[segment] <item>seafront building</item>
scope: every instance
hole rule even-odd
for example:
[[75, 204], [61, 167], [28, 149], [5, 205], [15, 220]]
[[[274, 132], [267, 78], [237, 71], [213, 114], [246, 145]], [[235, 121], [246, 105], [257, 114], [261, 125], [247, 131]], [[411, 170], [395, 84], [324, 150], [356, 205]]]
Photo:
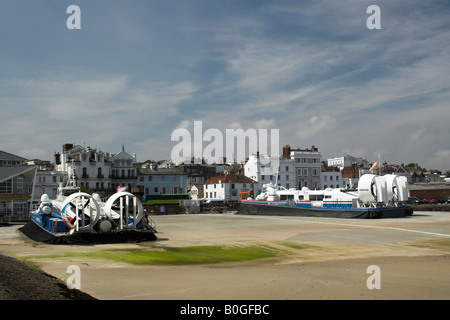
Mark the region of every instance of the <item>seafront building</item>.
[[295, 188], [296, 180], [294, 168], [294, 162], [290, 159], [260, 155], [258, 151], [258, 153], [250, 155], [244, 166], [244, 175], [256, 182], [255, 188], [256, 194], [260, 193], [264, 184], [270, 183], [282, 186], [286, 188]]
[[255, 190], [256, 182], [242, 174], [223, 174], [211, 178], [205, 181], [204, 188], [205, 201], [237, 202], [239, 200], [239, 196], [240, 192], [247, 191], [252, 195], [255, 195]]
[[244, 166], [244, 172], [246, 176], [257, 182], [257, 191], [261, 192], [263, 184], [270, 183], [274, 183], [287, 188], [295, 188], [300, 189], [303, 187], [307, 187], [311, 189], [321, 189], [321, 154], [315, 146], [304, 149], [292, 149], [289, 145], [283, 146], [283, 152], [281, 157], [275, 156], [261, 156], [259, 153], [250, 155], [248, 160]]
[[172, 165], [164, 167], [160, 167], [153, 163], [149, 168], [141, 168], [139, 171], [139, 175], [137, 185], [138, 187], [143, 189], [144, 195], [152, 195], [175, 194], [187, 194], [187, 174]]
[[122, 145], [122, 150], [117, 153], [104, 152], [93, 148], [70, 144], [64, 144], [61, 153], [57, 152], [54, 156], [54, 171], [65, 173], [66, 177], [64, 184], [69, 179], [75, 179], [76, 184], [83, 190], [90, 192], [95, 192], [105, 197], [110, 195], [116, 191], [118, 187], [126, 186], [133, 189], [137, 184], [137, 171], [138, 173], [136, 154], [132, 155], [125, 151], [124, 145]]
[[334, 166], [331, 167], [327, 165], [325, 161], [322, 161], [321, 168], [321, 188], [325, 189], [328, 188], [346, 188], [347, 186], [343, 180], [342, 177], [342, 172], [341, 168]]
[[327, 159], [327, 166], [330, 167], [340, 167], [340, 168], [352, 166], [353, 163], [361, 163], [364, 161], [368, 162], [367, 161], [360, 157], [355, 157], [348, 155], [344, 155], [340, 157], [331, 158]]
[[[59, 185], [66, 185], [71, 178], [83, 191], [90, 193], [97, 192], [104, 198], [116, 192], [118, 187], [128, 186], [130, 190], [144, 199], [145, 195], [182, 194], [189, 194], [192, 199], [238, 201], [240, 191], [251, 191], [255, 197], [262, 189], [262, 185], [270, 182], [289, 188], [300, 189], [305, 186], [311, 189], [334, 188], [358, 188], [359, 177], [366, 173], [370, 173], [371, 163], [364, 159], [347, 155], [322, 161], [318, 148], [293, 149], [288, 145], [283, 147], [281, 156], [268, 156], [257, 153], [249, 156], [248, 160], [244, 165], [228, 164], [185, 163], [175, 168], [169, 161], [160, 162], [148, 161], [139, 164], [136, 155], [125, 152], [125, 146], [117, 153], [104, 152], [98, 149], [71, 144], [64, 144], [61, 151], [54, 154], [53, 163], [36, 159], [31, 160], [0, 150], [0, 222], [10, 219], [15, 220], [27, 219], [34, 204], [39, 203], [41, 195], [45, 193], [54, 198]], [[411, 194], [423, 198], [449, 194], [450, 185], [443, 178], [449, 179], [450, 171], [444, 174], [436, 170], [425, 170], [415, 163], [397, 165], [384, 163], [378, 166], [375, 173], [403, 175], [407, 177]], [[244, 181], [226, 177], [232, 177], [243, 173], [248, 180]], [[152, 167], [150, 163], [158, 166]]]
[[31, 200], [34, 190], [34, 185], [36, 173], [38, 166], [34, 166], [26, 165], [26, 159], [22, 157], [0, 150], [0, 223], [8, 222], [12, 220], [20, 221], [27, 220], [29, 216]]

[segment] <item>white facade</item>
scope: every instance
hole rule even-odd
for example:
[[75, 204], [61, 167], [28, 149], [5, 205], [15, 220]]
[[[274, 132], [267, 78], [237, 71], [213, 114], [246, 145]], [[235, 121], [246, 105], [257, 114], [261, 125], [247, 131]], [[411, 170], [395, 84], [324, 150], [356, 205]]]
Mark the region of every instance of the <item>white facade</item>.
[[250, 191], [251, 195], [255, 195], [256, 183], [250, 179], [245, 179], [244, 181], [241, 179], [235, 179], [229, 175], [224, 175], [222, 181], [221, 177], [214, 177], [206, 181], [204, 185], [204, 199], [212, 201], [236, 202], [239, 200], [239, 196], [240, 192], [245, 191]]
[[136, 186], [137, 180], [137, 169], [136, 165], [137, 163], [136, 154], [131, 155], [125, 151], [124, 145], [122, 145], [122, 150], [118, 153], [110, 156], [109, 160], [113, 165], [111, 169], [112, 187], [114, 189], [121, 186], [126, 186], [130, 187]]
[[256, 182], [255, 191], [257, 193], [261, 192], [263, 184], [272, 183], [280, 185], [289, 188], [295, 188], [295, 179], [294, 162], [290, 159], [280, 159], [277, 157], [261, 157], [257, 154], [252, 154], [244, 166], [244, 175]]
[[343, 167], [347, 167], [352, 165], [352, 163], [357, 162], [355, 163], [360, 163], [364, 161], [364, 159], [360, 157], [355, 157], [348, 155], [344, 155], [344, 156], [333, 158], [328, 159], [327, 161], [327, 165], [331, 167], [332, 166]]
[[51, 199], [55, 199], [57, 195], [57, 189], [59, 184], [66, 185], [67, 181], [67, 173], [65, 172], [49, 170], [37, 170], [35, 180], [35, 186], [33, 195], [33, 199], [32, 199], [34, 203], [39, 203], [40, 199], [43, 194], [47, 194]]
[[283, 151], [284, 157], [280, 158], [276, 157], [262, 157], [257, 154], [250, 156], [244, 167], [244, 174], [257, 182], [257, 192], [260, 192], [263, 184], [272, 182], [289, 189], [290, 188], [300, 189], [303, 187], [307, 187], [313, 190], [321, 188], [321, 155], [317, 148], [313, 147], [305, 150], [299, 149], [291, 150], [289, 146], [284, 146]]
[[296, 181], [295, 188], [300, 190], [302, 187], [306, 187], [312, 190], [317, 189], [321, 189], [321, 155], [317, 148], [312, 145], [311, 149], [298, 149], [290, 151], [290, 156], [294, 163], [294, 168], [296, 176]]
[[55, 171], [66, 173], [66, 182], [70, 177], [75, 176], [76, 183], [80, 188], [99, 193], [103, 195], [114, 193], [119, 186], [136, 186], [137, 180], [136, 155], [130, 155], [125, 151], [123, 145], [121, 151], [116, 154], [104, 153], [103, 151], [81, 146], [70, 144], [64, 144], [62, 153], [55, 153]]
[[343, 180], [342, 175], [340, 170], [338, 171], [322, 171], [321, 174], [321, 187], [322, 189], [331, 188], [345, 188], [346, 186], [345, 182]]

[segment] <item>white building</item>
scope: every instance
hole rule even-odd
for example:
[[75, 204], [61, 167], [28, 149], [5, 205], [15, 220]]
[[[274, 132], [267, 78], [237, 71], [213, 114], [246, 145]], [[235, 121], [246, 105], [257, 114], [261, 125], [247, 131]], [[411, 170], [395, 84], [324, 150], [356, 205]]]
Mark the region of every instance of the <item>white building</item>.
[[67, 173], [68, 177], [72, 177], [74, 174], [77, 185], [82, 188], [81, 189], [98, 193], [102, 195], [106, 195], [110, 193], [112, 188], [111, 181], [111, 170], [112, 164], [109, 160], [109, 154], [105, 154], [100, 150], [93, 149], [89, 147], [75, 146], [72, 144], [63, 144], [63, 153], [55, 153], [55, 165], [56, 171], [62, 171]]
[[352, 163], [357, 162], [355, 163], [360, 163], [364, 161], [364, 159], [360, 157], [354, 157], [349, 155], [345, 155], [343, 156], [334, 158], [330, 158], [326, 161], [329, 162], [326, 164], [330, 167], [336, 166], [337, 167], [347, 167], [352, 166]]
[[324, 162], [321, 169], [321, 187], [322, 189], [331, 188], [345, 188], [346, 186], [344, 181], [342, 177], [342, 172], [341, 168], [333, 166], [331, 167], [326, 166]]
[[113, 189], [123, 186], [127, 186], [131, 188], [137, 185], [137, 171], [138, 173], [137, 165], [137, 161], [136, 154], [130, 155], [125, 149], [124, 145], [122, 145], [122, 150], [116, 154], [111, 154], [108, 159], [113, 165], [111, 169], [111, 176], [112, 180], [111, 183]]
[[294, 161], [291, 159], [281, 159], [278, 157], [274, 157], [260, 156], [258, 153], [250, 155], [248, 160], [244, 166], [244, 172], [245, 176], [255, 181], [256, 185], [255, 190], [257, 194], [261, 192], [263, 184], [273, 183], [288, 188], [295, 188], [296, 179], [294, 167]]
[[[131, 188], [137, 185], [137, 165], [136, 154], [131, 155], [125, 151], [123, 144], [122, 150], [116, 154], [106, 153], [100, 150], [90, 148], [71, 144], [64, 144], [63, 149], [61, 153], [55, 153], [55, 172], [61, 172], [66, 175], [65, 184], [70, 177], [75, 176], [77, 186], [89, 192], [96, 192], [103, 196], [107, 196], [115, 192], [117, 187], [123, 186], [127, 186]], [[49, 179], [54, 180], [54, 178], [45, 176], [46, 182]], [[52, 172], [50, 176], [60, 175], [58, 173]], [[41, 173], [43, 180], [46, 173]]]
[[272, 182], [287, 188], [295, 188], [300, 189], [303, 187], [307, 187], [311, 189], [321, 189], [321, 155], [317, 148], [313, 146], [309, 149], [292, 149], [287, 144], [283, 149], [283, 153], [282, 157], [263, 157], [258, 154], [250, 156], [244, 167], [244, 174], [257, 182], [257, 192], [260, 192], [263, 184]]
[[224, 174], [219, 176], [213, 177], [205, 181], [204, 188], [204, 199], [213, 201], [236, 202], [239, 200], [239, 196], [240, 192], [245, 191], [249, 191], [253, 195], [255, 195], [255, 191], [256, 183], [251, 179], [243, 175], [235, 174]]
[[300, 189], [303, 187], [306, 187], [312, 190], [317, 189], [321, 189], [321, 153], [319, 152], [317, 147], [313, 146], [309, 149], [291, 149], [289, 145], [288, 145], [283, 148], [283, 157], [288, 154], [294, 162], [294, 167], [296, 178], [295, 188]]
[[36, 172], [35, 183], [35, 187], [33, 195], [33, 203], [39, 203], [42, 195], [46, 194], [52, 199], [56, 198], [57, 194], [57, 189], [60, 184], [66, 185], [67, 181], [67, 173], [65, 172], [50, 170], [42, 170], [38, 169]]

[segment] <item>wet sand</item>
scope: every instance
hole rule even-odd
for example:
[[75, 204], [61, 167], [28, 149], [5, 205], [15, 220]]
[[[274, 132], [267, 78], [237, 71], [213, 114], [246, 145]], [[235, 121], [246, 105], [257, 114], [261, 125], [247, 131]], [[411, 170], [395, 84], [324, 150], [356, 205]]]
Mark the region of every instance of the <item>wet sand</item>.
[[[450, 212], [418, 212], [409, 218], [372, 220], [322, 218], [243, 216], [226, 214], [173, 215], [152, 217], [157, 225], [157, 241], [137, 244], [120, 244], [85, 246], [48, 245], [31, 241], [17, 231], [17, 226], [0, 228], [0, 252], [13, 257], [25, 259], [64, 283], [68, 279], [67, 269], [68, 265], [78, 265], [81, 271], [81, 290], [97, 299], [196, 300], [256, 300], [365, 299], [450, 299]], [[167, 266], [138, 266], [126, 263], [79, 257], [63, 258], [41, 258], [51, 253], [84, 252], [111, 249], [154, 247], [174, 247], [218, 244], [267, 245], [287, 253], [278, 257], [242, 262], [231, 262], [214, 264]], [[366, 272], [371, 264], [379, 267], [379, 289], [368, 289], [374, 274]], [[301, 249], [291, 244], [307, 245]]]

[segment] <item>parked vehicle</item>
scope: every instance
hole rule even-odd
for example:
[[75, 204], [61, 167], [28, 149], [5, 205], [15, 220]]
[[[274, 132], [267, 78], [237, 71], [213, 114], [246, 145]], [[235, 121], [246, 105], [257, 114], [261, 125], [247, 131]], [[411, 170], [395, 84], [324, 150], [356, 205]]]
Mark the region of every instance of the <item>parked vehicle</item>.
[[441, 204], [450, 203], [450, 197], [446, 196], [437, 196], [435, 200], [439, 203]]
[[416, 197], [409, 197], [407, 201], [408, 204], [420, 204], [424, 202], [420, 199]]
[[438, 203], [437, 200], [433, 199], [423, 199], [423, 203], [426, 204], [436, 204]]

